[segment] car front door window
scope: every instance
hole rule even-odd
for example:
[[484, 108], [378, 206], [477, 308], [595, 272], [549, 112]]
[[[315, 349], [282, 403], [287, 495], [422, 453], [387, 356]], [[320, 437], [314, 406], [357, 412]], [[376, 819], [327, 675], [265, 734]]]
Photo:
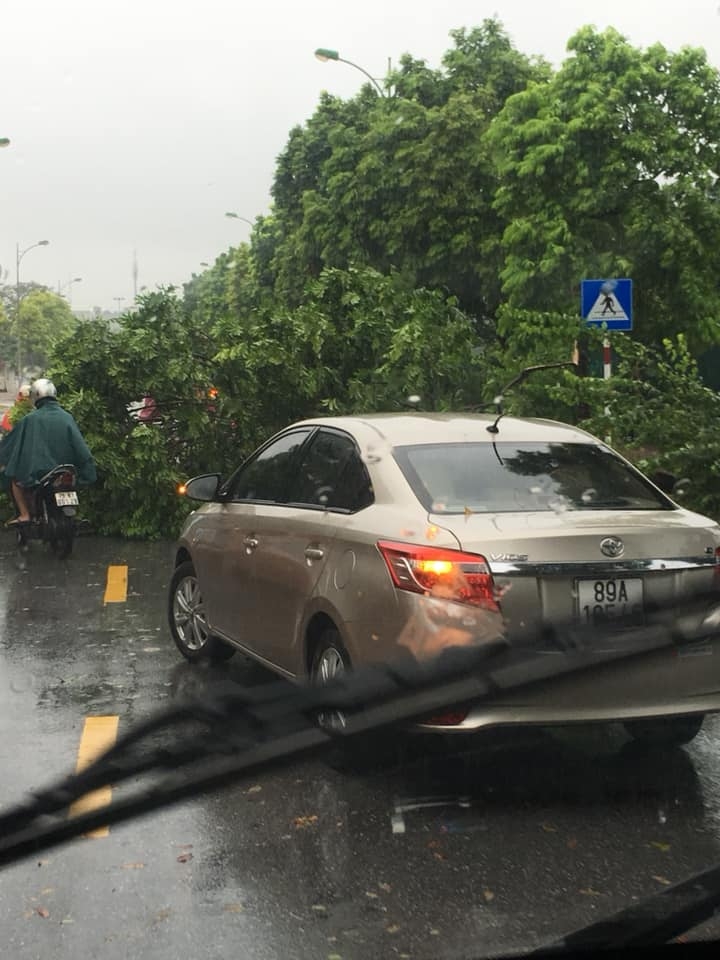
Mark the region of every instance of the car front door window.
[[242, 468], [231, 485], [230, 500], [236, 502], [248, 501], [281, 502], [285, 501], [292, 474], [292, 464], [299, 449], [310, 434], [310, 429], [301, 429], [285, 434], [262, 450], [249, 464]]

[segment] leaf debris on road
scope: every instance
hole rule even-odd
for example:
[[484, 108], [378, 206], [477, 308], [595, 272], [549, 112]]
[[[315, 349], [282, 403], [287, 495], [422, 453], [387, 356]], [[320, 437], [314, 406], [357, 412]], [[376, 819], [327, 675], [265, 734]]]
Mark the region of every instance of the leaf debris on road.
[[227, 903], [223, 905], [223, 911], [229, 913], [239, 913], [244, 912], [245, 908], [243, 903], [237, 902], [235, 903]]
[[303, 829], [314, 826], [318, 823], [318, 815], [306, 815], [293, 818], [292, 823], [296, 829]]
[[651, 841], [649, 845], [663, 852], [667, 852], [671, 850], [671, 846], [669, 843], [658, 841]]

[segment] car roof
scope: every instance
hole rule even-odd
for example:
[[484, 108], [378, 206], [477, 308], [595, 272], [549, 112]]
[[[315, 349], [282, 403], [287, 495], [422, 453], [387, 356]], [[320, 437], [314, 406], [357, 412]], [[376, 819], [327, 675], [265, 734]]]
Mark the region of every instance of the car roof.
[[497, 433], [492, 433], [486, 428], [497, 421], [497, 414], [441, 413], [407, 412], [409, 413], [361, 414], [354, 416], [323, 417], [304, 420], [295, 424], [335, 427], [353, 434], [374, 432], [381, 439], [394, 446], [428, 443], [485, 442], [533, 442], [600, 443], [598, 439], [585, 431], [564, 423], [543, 419], [502, 416], [499, 420]]

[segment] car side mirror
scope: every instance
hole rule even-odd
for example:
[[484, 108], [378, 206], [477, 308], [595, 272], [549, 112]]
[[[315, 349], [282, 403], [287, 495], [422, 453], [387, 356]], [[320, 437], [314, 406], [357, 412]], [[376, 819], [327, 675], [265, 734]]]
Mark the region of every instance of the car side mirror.
[[218, 497], [218, 493], [221, 483], [221, 478], [220, 474], [208, 474], [198, 476], [193, 478], [183, 485], [182, 493], [190, 499], [198, 501], [209, 502], [215, 501]]

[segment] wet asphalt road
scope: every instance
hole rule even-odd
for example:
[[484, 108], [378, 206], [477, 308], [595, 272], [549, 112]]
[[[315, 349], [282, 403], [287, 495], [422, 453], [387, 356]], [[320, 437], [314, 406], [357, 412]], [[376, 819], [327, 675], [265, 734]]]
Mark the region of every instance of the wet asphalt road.
[[[401, 745], [381, 767], [361, 774], [341, 772], [323, 758], [299, 759], [281, 771], [258, 775], [226, 790], [111, 829], [105, 838], [83, 838], [0, 870], [0, 955], [15, 958], [231, 957], [265, 960], [285, 958], [468, 958], [522, 951], [540, 945], [720, 860], [720, 721], [710, 721], [691, 747], [648, 757], [632, 749], [619, 729], [607, 727], [527, 734], [488, 734], [469, 753], [435, 757]], [[85, 717], [117, 715], [121, 733], [171, 700], [211, 691], [227, 681], [257, 685], [269, 676], [238, 656], [222, 667], [203, 670], [180, 661], [164, 623], [165, 593], [172, 546], [83, 538], [68, 563], [59, 562], [37, 543], [21, 565], [10, 535], [0, 533], [0, 808], [4, 808], [75, 767]], [[126, 602], [103, 604], [108, 564], [127, 565], [129, 589]]]

